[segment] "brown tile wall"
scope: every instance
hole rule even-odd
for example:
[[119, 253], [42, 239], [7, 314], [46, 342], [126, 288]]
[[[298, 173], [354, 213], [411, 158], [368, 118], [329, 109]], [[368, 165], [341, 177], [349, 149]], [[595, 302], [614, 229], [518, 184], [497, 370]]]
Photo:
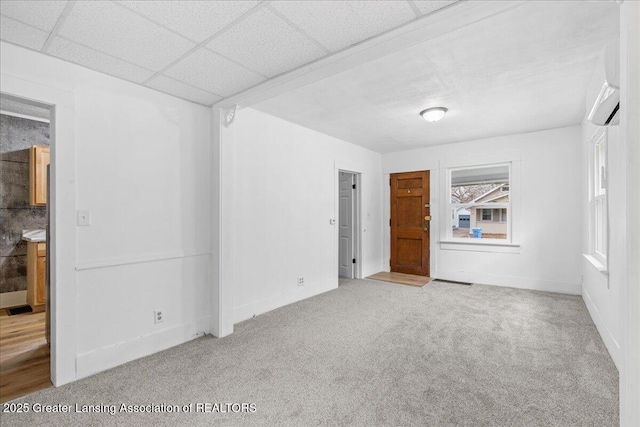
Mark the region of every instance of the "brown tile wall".
[[29, 229], [46, 228], [46, 208], [29, 206], [29, 148], [34, 145], [49, 145], [49, 124], [31, 120], [4, 115], [0, 115], [0, 293], [26, 290], [26, 242], [21, 240], [22, 229]]

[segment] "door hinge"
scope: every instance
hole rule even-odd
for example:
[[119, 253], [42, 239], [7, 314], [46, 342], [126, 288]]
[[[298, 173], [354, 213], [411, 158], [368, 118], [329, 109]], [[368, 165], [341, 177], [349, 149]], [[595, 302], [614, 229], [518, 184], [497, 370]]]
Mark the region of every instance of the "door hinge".
[[356, 184], [352, 184], [352, 189], [356, 189]]
[[354, 257], [352, 260], [353, 265], [354, 264], [356, 263], [356, 259]]
[[389, 219], [389, 225], [391, 228], [391, 219]]

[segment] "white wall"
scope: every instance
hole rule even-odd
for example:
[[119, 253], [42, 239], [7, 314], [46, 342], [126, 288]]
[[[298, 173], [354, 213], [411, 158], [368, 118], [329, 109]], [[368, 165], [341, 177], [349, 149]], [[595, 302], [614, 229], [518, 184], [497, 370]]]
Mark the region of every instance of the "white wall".
[[[581, 259], [581, 273], [583, 277], [582, 296], [593, 320], [616, 366], [620, 367], [621, 313], [620, 307], [622, 292], [618, 276], [624, 269], [625, 258], [624, 254], [626, 238], [626, 166], [625, 151], [620, 148], [619, 126], [614, 126], [606, 129], [608, 141], [608, 196], [610, 220], [609, 235], [609, 260], [608, 271], [604, 271], [586, 257]], [[581, 159], [582, 165], [581, 177], [582, 187], [582, 208], [584, 219], [582, 226], [582, 253], [586, 255], [590, 254], [590, 230], [592, 226], [589, 220], [589, 181], [590, 153], [594, 145], [588, 143], [599, 128], [586, 120], [586, 119], [605, 80], [604, 63], [602, 56], [595, 69], [586, 94], [586, 112], [582, 127]], [[618, 280], [617, 286], [610, 285]]]
[[640, 312], [640, 219], [638, 214], [640, 208], [640, 121], [640, 3], [627, 1], [620, 5], [621, 27], [621, 119], [620, 130], [622, 145], [626, 152], [627, 235], [626, 246], [626, 276], [621, 284], [623, 290], [620, 308], [623, 314], [622, 360], [620, 372], [620, 413], [621, 425], [630, 426], [640, 425], [640, 387]]
[[[230, 186], [224, 189], [221, 203], [229, 208], [223, 221], [229, 233], [225, 250], [231, 252], [227, 267], [231, 270], [226, 277], [233, 292], [234, 323], [290, 303], [336, 288], [338, 284], [337, 226], [330, 224], [329, 220], [337, 217], [337, 169], [361, 173], [362, 215], [362, 276], [379, 272], [382, 266], [381, 187], [381, 155], [376, 153], [252, 109], [241, 109], [231, 127], [225, 130], [223, 136], [229, 149], [223, 153], [223, 164], [228, 174], [221, 179]], [[304, 276], [304, 287], [298, 287], [296, 279]]]
[[[620, 125], [608, 128], [608, 152], [609, 250], [608, 276], [601, 274], [587, 260], [583, 261], [582, 270], [584, 275], [583, 297], [591, 315], [620, 373], [620, 421], [622, 426], [640, 426], [640, 408], [637, 403], [640, 399], [640, 309], [640, 289], [638, 285], [640, 277], [640, 224], [637, 213], [640, 208], [640, 175], [638, 166], [640, 162], [640, 96], [640, 5], [636, 2], [624, 2], [620, 7], [620, 78], [621, 92]], [[586, 97], [588, 112], [604, 81], [604, 67], [602, 59], [594, 71]], [[597, 127], [585, 120], [583, 124], [583, 141], [589, 139]], [[587, 182], [589, 158], [586, 144], [583, 148], [583, 182]], [[585, 223], [583, 250], [588, 251], [587, 227]], [[587, 202], [585, 186], [583, 205], [586, 211]]]
[[[504, 136], [383, 155], [383, 170], [384, 174], [420, 170], [431, 170], [431, 204], [433, 217], [431, 231], [431, 275], [436, 278], [574, 294], [580, 294], [580, 214], [576, 212], [576, 206], [580, 206], [580, 163], [576, 158], [580, 151], [581, 127], [575, 126], [523, 134]], [[511, 192], [513, 216], [513, 242], [520, 246], [499, 248], [440, 244], [446, 233], [445, 215], [451, 215], [446, 208], [449, 191], [446, 187], [446, 169], [452, 167], [497, 163], [512, 161]], [[389, 258], [389, 228], [385, 227], [385, 261]], [[384, 199], [385, 224], [388, 224], [389, 203], [388, 189]]]
[[[53, 352], [53, 360], [64, 358], [64, 366], [54, 370], [56, 386], [186, 341], [209, 331], [212, 311], [211, 292], [211, 122], [209, 109], [68, 63], [8, 44], [1, 43], [2, 91], [51, 103], [50, 99], [68, 99], [56, 106], [52, 180], [55, 229], [52, 244], [55, 283], [53, 291], [55, 338], [65, 349]], [[78, 208], [91, 210], [91, 226], [75, 228], [75, 212]], [[165, 318], [164, 323], [154, 324], [154, 309], [163, 309]]]

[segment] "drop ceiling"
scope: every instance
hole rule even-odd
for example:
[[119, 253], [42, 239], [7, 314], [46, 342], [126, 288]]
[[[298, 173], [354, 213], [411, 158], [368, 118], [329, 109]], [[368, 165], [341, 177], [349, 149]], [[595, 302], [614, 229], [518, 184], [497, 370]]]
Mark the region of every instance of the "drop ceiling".
[[0, 5], [0, 39], [204, 105], [211, 105], [230, 96], [309, 63], [327, 57], [352, 45], [407, 24], [455, 3], [451, 1], [180, 1], [19, 1], [1, 0]]
[[[576, 125], [584, 118], [588, 85], [605, 42], [619, 34], [619, 6], [613, 1], [586, 2], [566, 1], [541, 2], [533, 1], [521, 4], [500, 13], [339, 73], [270, 98], [252, 107], [284, 119], [382, 153], [401, 151], [422, 147]], [[449, 109], [447, 115], [437, 123], [426, 122], [418, 115], [421, 110], [441, 105]]]
[[[585, 112], [585, 93], [604, 43], [619, 33], [619, 6], [614, 1], [510, 1], [498, 2], [464, 1], [110, 1], [0, 1], [1, 39], [204, 105], [252, 107], [284, 119], [382, 153], [580, 124]], [[438, 105], [450, 109], [444, 119], [434, 124], [424, 121], [417, 113]]]

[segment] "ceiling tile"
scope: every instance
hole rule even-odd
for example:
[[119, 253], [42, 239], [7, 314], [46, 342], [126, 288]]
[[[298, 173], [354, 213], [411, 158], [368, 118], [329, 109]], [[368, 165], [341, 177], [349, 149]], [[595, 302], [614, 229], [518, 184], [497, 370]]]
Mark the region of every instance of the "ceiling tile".
[[336, 51], [397, 27], [414, 19], [415, 15], [407, 1], [307, 1], [302, 3], [294, 1], [274, 1], [271, 6], [296, 25], [331, 51]]
[[51, 44], [47, 52], [49, 54], [113, 76], [140, 83], [152, 76], [154, 72], [137, 66], [111, 56], [57, 36]]
[[445, 7], [457, 2], [459, 0], [431, 0], [427, 1], [423, 0], [416, 0], [414, 2], [420, 11], [422, 15], [428, 14]]
[[258, 1], [171, 1], [153, 2], [136, 0], [138, 1], [119, 1], [119, 3], [197, 42], [201, 42], [219, 31], [259, 3]]
[[209, 48], [251, 69], [269, 76], [273, 76], [290, 70], [325, 55], [325, 52], [269, 10], [261, 9], [208, 44]]
[[158, 71], [165, 67], [195, 46], [194, 43], [158, 25], [154, 24], [126, 9], [111, 2], [101, 1], [85, 1], [76, 3], [60, 30], [59, 35], [95, 49], [155, 71]]
[[197, 103], [208, 106], [221, 99], [221, 97], [203, 90], [168, 77], [162, 75], [158, 75], [145, 85], [166, 93], [175, 96]]
[[39, 50], [42, 48], [48, 37], [48, 33], [26, 25], [4, 16], [0, 16], [0, 39], [10, 42], [32, 49]]
[[[294, 123], [382, 153], [429, 146], [580, 124], [585, 112], [585, 94], [603, 43], [619, 33], [619, 7], [613, 2], [526, 2], [486, 19], [476, 21], [336, 74], [273, 97], [252, 107]], [[420, 119], [419, 111], [434, 106], [445, 106], [450, 109], [443, 120], [435, 125]]]
[[212, 52], [205, 49], [199, 49], [178, 63], [173, 66], [164, 73], [174, 78], [200, 88], [220, 95], [225, 97], [236, 93], [253, 86], [267, 79], [266, 78], [244, 68]]
[[54, 27], [68, 2], [66, 1], [24, 1], [26, 0], [12, 1], [2, 0], [0, 3], [0, 14], [7, 16], [45, 31], [51, 31]]

